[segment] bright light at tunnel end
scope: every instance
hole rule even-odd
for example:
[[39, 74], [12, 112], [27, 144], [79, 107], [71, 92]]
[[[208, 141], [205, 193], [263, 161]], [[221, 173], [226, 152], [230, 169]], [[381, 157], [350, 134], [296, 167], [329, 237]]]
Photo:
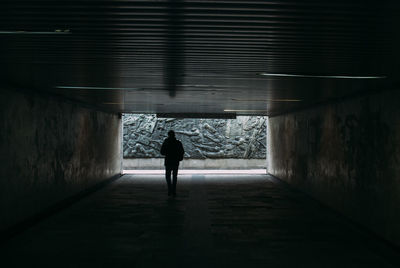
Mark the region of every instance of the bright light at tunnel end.
[[[224, 169], [214, 170], [210, 169], [210, 170], [205, 169], [201, 170], [197, 169], [195, 170], [185, 169], [181, 169], [183, 170], [179, 170], [179, 174], [184, 175], [202, 174], [207, 175], [207, 174], [212, 175], [240, 175], [238, 174], [245, 175], [263, 175], [267, 174], [267, 170], [265, 169], [244, 169], [238, 170]], [[127, 174], [129, 175], [133, 174], [146, 175], [164, 175], [166, 171], [162, 170], [156, 170], [152, 169], [154, 170], [123, 170], [122, 173], [123, 175]]]

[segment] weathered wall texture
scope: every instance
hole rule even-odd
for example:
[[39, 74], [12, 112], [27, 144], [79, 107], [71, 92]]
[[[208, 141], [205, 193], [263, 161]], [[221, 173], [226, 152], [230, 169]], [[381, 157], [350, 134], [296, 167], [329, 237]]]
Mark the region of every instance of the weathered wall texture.
[[356, 221], [366, 226], [390, 241], [400, 245], [400, 116], [400, 93], [396, 91], [391, 91], [359, 98], [291, 114], [269, 118], [268, 128], [269, 150], [268, 172], [278, 177], [301, 189]]
[[103, 113], [81, 108], [75, 105], [61, 102], [45, 98], [29, 96], [8, 91], [0, 91], [0, 226], [0, 230], [4, 229], [96, 183], [120, 173], [121, 163], [120, 159], [121, 121], [117, 115]]
[[258, 117], [242, 116], [235, 119], [172, 119], [158, 118], [154, 115], [124, 115], [123, 119], [124, 129], [123, 142], [124, 158], [155, 158], [162, 157], [159, 152], [162, 142], [167, 136], [167, 132], [172, 129], [176, 132], [177, 138], [182, 141], [185, 151], [185, 158], [199, 159], [212, 158], [230, 158], [253, 159], [265, 159], [266, 147], [266, 117]]

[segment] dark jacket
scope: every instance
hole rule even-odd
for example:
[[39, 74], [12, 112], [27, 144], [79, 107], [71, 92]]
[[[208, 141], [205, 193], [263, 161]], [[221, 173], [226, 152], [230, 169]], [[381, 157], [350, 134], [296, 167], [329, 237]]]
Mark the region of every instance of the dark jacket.
[[181, 142], [175, 138], [174, 138], [168, 137], [170, 138], [165, 139], [162, 145], [160, 153], [165, 156], [165, 160], [164, 165], [167, 166], [178, 166], [180, 161], [183, 159], [184, 151], [183, 147]]

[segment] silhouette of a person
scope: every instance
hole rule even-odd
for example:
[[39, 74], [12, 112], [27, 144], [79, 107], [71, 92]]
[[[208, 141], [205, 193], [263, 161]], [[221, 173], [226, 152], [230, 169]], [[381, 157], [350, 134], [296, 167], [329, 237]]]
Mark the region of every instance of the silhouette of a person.
[[[165, 156], [165, 160], [164, 164], [166, 173], [165, 173], [168, 189], [168, 195], [176, 196], [176, 188], [178, 171], [179, 163], [183, 159], [184, 151], [182, 144], [179, 140], [176, 139], [174, 130], [170, 130], [168, 133], [168, 138], [165, 139], [162, 145], [160, 153]], [[171, 171], [173, 174], [173, 181], [171, 186]]]

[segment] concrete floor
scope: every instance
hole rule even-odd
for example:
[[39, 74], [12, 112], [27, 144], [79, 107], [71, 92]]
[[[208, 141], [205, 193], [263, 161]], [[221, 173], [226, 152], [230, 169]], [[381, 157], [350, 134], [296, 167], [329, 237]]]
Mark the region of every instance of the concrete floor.
[[197, 175], [180, 175], [178, 183], [178, 195], [175, 199], [167, 197], [164, 179], [161, 175], [125, 175], [120, 179], [68, 208], [43, 221], [3, 244], [0, 253], [0, 262], [3, 267], [274, 267], [397, 267], [399, 255], [385, 244], [356, 228], [341, 217], [300, 193], [292, 190], [267, 175]]

